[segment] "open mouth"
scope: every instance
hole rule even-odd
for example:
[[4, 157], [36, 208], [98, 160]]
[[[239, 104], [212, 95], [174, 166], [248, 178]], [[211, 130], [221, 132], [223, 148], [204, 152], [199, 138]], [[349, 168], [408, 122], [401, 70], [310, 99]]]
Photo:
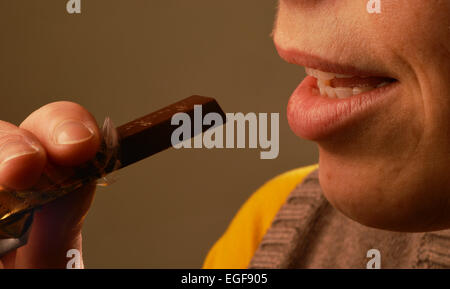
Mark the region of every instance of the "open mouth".
[[331, 98], [348, 98], [352, 96], [371, 91], [388, 85], [397, 81], [398, 80], [388, 77], [366, 76], [360, 76], [334, 73], [321, 71], [316, 69], [306, 67], [305, 70], [307, 75], [314, 77], [317, 81], [318, 94]]
[[289, 100], [287, 110], [287, 116], [290, 127], [300, 137], [315, 141], [322, 141], [347, 129], [355, 128], [380, 113], [396, 99], [401, 92], [401, 81], [391, 77], [392, 73], [375, 61], [351, 64], [355, 57], [340, 57], [340, 63], [294, 49], [284, 49], [276, 44], [276, 48], [280, 56], [289, 63], [305, 67], [307, 75], [294, 91]]

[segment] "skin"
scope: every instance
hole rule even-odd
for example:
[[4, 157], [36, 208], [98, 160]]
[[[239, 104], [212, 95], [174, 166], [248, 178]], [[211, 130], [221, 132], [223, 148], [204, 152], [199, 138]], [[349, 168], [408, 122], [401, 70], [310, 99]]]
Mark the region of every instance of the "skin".
[[[79, 165], [94, 157], [100, 143], [99, 131], [95, 120], [89, 112], [77, 104], [69, 102], [55, 102], [42, 107], [25, 119], [19, 127], [0, 121], [0, 147], [9, 140], [13, 140], [16, 146], [22, 148], [31, 144], [38, 150], [12, 159], [0, 166], [0, 183], [11, 188], [22, 189], [32, 186], [39, 178], [46, 163], [50, 161], [56, 165], [67, 167]], [[82, 239], [81, 232], [83, 221], [93, 199], [95, 187], [94, 185], [88, 185], [73, 193], [65, 196], [45, 206], [35, 213], [34, 221], [27, 245], [20, 248], [0, 258], [0, 268], [65, 268], [68, 260], [65, 255], [69, 249], [77, 249], [81, 252]], [[70, 144], [56, 144], [55, 139], [58, 132], [63, 134], [63, 140], [71, 140]], [[84, 130], [72, 124], [76, 121], [84, 124], [88, 129]], [[59, 124], [70, 122], [67, 128], [58, 128]]]
[[[370, 16], [365, 9], [365, 1], [342, 0], [332, 1], [280, 0], [278, 15], [274, 31], [274, 40], [277, 46], [307, 52], [339, 63], [344, 62], [365, 70], [383, 71], [385, 75], [397, 79], [401, 86], [400, 93], [382, 113], [353, 126], [334, 136], [316, 141], [320, 151], [320, 182], [326, 196], [331, 203], [349, 217], [366, 225], [390, 230], [421, 231], [450, 228], [450, 186], [448, 174], [450, 170], [450, 85], [448, 79], [450, 72], [450, 16], [450, 5], [448, 1], [398, 0], [382, 1], [382, 14]], [[18, 147], [32, 144], [37, 151], [10, 160], [0, 167], [0, 184], [18, 189], [33, 186], [48, 161], [61, 166], [75, 166], [92, 158], [99, 145], [99, 130], [91, 114], [79, 105], [69, 102], [50, 103], [33, 113], [18, 127], [0, 120], [0, 146], [12, 138]], [[89, 185], [46, 206], [36, 213], [28, 244], [0, 258], [0, 268], [64, 268], [67, 262], [66, 253], [69, 249], [81, 249], [81, 228], [94, 194], [94, 185]], [[87, 125], [92, 135], [87, 138], [85, 133], [73, 128], [64, 132], [66, 139], [81, 141], [68, 144], [54, 144], [55, 127], [67, 120], [77, 120]]]
[[450, 228], [450, 102], [450, 1], [399, 0], [382, 1], [382, 14], [369, 14], [366, 9], [367, 1], [344, 0], [340, 1], [320, 1], [280, 0], [273, 36], [277, 47], [312, 54], [339, 64], [349, 64], [365, 71], [376, 71], [399, 81], [400, 89], [381, 111], [347, 127], [338, 133], [319, 139], [309, 138], [319, 145], [319, 180], [326, 197], [333, 206], [352, 219], [365, 225], [382, 229], [412, 232]]

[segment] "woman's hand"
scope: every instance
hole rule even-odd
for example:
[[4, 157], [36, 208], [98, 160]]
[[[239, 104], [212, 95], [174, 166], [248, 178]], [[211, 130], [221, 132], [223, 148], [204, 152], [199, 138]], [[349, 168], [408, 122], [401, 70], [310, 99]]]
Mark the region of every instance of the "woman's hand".
[[[89, 112], [79, 105], [71, 102], [55, 102], [42, 107], [27, 117], [19, 127], [6, 122], [0, 121], [0, 185], [19, 190], [29, 188], [38, 181], [47, 162], [60, 166], [77, 166], [93, 158], [99, 147], [100, 143], [99, 130], [95, 120]], [[69, 249], [78, 249], [81, 253], [81, 232], [83, 221], [92, 201], [95, 189], [95, 185], [90, 185], [46, 205], [42, 209], [35, 212], [34, 220], [27, 244], [20, 248], [7, 254], [0, 259], [0, 268], [65, 268], [68, 260], [65, 255]]]

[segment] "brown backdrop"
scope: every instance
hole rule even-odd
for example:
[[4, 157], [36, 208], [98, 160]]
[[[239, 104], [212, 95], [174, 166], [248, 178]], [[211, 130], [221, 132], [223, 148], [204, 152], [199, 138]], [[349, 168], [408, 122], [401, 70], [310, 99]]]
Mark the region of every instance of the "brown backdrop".
[[287, 126], [285, 107], [289, 96], [304, 75], [301, 69], [284, 63], [277, 55], [270, 37], [277, 1], [245, 0], [214, 1], [208, 0], [82, 0], [82, 15], [70, 15], [65, 12], [66, 0], [14, 1], [0, 0], [0, 118], [17, 124], [31, 112], [46, 103], [58, 100], [71, 100], [86, 106], [101, 122], [105, 116], [110, 116], [118, 125], [190, 95], [197, 94], [216, 97], [226, 112], [280, 112], [280, 156], [275, 160], [259, 160], [259, 150], [242, 149], [224, 150], [169, 150], [121, 171], [115, 184], [98, 190], [94, 204], [88, 216], [84, 231], [84, 254], [87, 267], [96, 268], [143, 268], [200, 267], [208, 250], [222, 233], [235, 213], [252, 192], [270, 178], [289, 169], [316, 162], [317, 153], [313, 144], [296, 138]]

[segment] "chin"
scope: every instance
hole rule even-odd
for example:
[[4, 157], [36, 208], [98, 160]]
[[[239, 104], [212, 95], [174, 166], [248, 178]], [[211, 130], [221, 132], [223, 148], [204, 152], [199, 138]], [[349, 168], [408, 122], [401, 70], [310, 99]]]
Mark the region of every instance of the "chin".
[[[351, 219], [363, 225], [384, 230], [407, 232], [421, 232], [445, 229], [449, 227], [447, 220], [449, 207], [447, 194], [442, 192], [443, 184], [427, 178], [427, 174], [422, 171], [416, 166], [397, 166], [391, 162], [378, 161], [362, 163], [361, 160], [336, 156], [320, 149], [319, 172], [319, 179], [324, 195], [333, 207]], [[429, 184], [434, 184], [434, 188]]]

